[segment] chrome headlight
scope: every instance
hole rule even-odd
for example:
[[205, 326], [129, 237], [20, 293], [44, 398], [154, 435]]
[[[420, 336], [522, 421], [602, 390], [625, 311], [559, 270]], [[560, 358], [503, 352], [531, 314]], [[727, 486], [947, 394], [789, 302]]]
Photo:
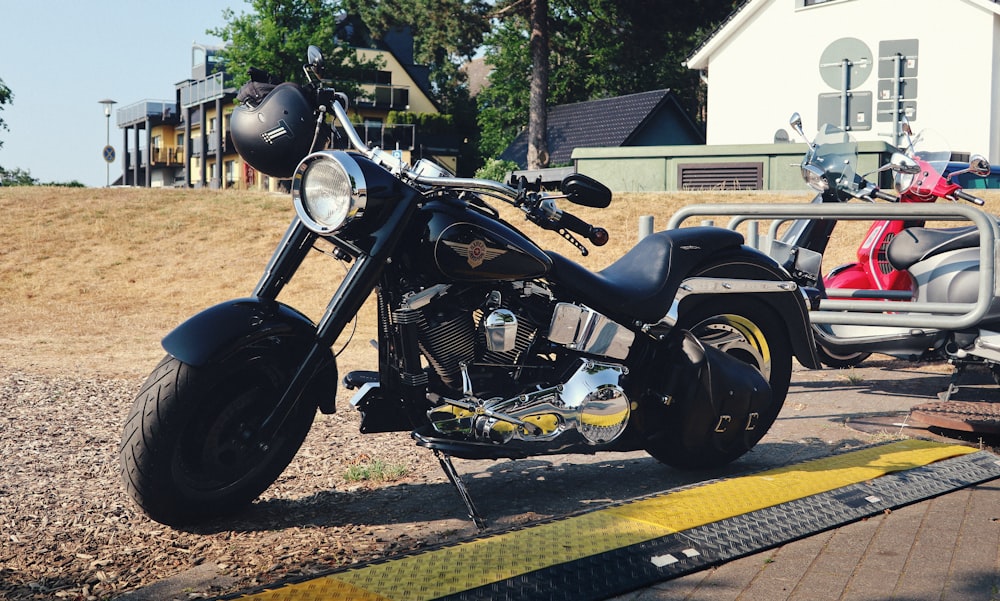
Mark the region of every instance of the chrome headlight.
[[367, 202], [367, 185], [361, 168], [351, 155], [342, 151], [321, 151], [309, 155], [300, 162], [296, 170], [292, 186], [292, 192], [295, 209], [299, 217], [310, 230], [322, 235], [335, 233], [352, 221], [362, 216]]
[[901, 171], [897, 171], [894, 176], [894, 188], [898, 194], [902, 194], [908, 190], [913, 184], [916, 174], [914, 173], [908, 173]]
[[819, 192], [826, 192], [829, 188], [829, 182], [824, 171], [813, 165], [806, 164], [801, 167], [801, 176], [808, 186]]

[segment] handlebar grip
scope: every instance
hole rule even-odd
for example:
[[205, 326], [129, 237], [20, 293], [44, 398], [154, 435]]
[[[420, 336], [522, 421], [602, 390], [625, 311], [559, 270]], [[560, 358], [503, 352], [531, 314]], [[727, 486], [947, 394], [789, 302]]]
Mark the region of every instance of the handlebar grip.
[[892, 195], [881, 191], [882, 190], [876, 190], [873, 195], [877, 198], [891, 202], [897, 202], [899, 201], [898, 197]]
[[961, 190], [957, 190], [954, 194], [957, 197], [961, 199], [972, 203], [978, 206], [983, 206], [986, 202], [982, 199], [967, 193]]
[[564, 211], [561, 215], [559, 220], [559, 224], [568, 230], [586, 237], [590, 242], [597, 246], [602, 246], [609, 241], [609, 234], [604, 228], [596, 228], [585, 222], [574, 215]]

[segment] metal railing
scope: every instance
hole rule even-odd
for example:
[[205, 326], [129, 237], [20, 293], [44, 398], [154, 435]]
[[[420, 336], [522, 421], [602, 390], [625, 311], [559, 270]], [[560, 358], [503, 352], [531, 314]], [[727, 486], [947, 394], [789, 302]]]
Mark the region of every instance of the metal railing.
[[980, 278], [976, 303], [936, 303], [921, 301], [845, 300], [838, 298], [821, 299], [818, 309], [811, 311], [810, 321], [820, 324], [864, 325], [948, 329], [960, 329], [975, 326], [985, 317], [993, 303], [999, 287], [996, 267], [1000, 230], [995, 217], [970, 206], [951, 204], [915, 204], [897, 205], [836, 203], [832, 204], [705, 204], [688, 206], [675, 213], [667, 224], [667, 229], [675, 229], [691, 217], [733, 216], [726, 228], [735, 230], [744, 223], [760, 219], [776, 220], [757, 246], [762, 252], [769, 253], [780, 222], [798, 219], [873, 221], [877, 220], [968, 221], [978, 227], [980, 236], [979, 257]]
[[180, 93], [180, 105], [183, 107], [189, 107], [220, 98], [225, 95], [225, 74], [221, 72], [212, 75], [201, 81], [189, 81], [179, 87]]
[[149, 118], [158, 118], [166, 120], [176, 116], [176, 107], [173, 101], [163, 100], [150, 100], [146, 99], [117, 109], [116, 114], [116, 125], [120, 128], [142, 122]]
[[153, 147], [152, 157], [153, 163], [172, 165], [179, 165], [184, 163], [184, 149], [180, 146], [168, 146], [166, 147]]

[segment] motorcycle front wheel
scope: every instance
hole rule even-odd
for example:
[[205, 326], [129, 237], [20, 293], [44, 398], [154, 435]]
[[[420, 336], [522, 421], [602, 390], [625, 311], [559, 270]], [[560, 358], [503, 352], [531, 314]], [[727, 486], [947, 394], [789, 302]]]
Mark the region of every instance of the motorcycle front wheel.
[[155, 521], [172, 526], [183, 526], [234, 513], [245, 507], [273, 483], [290, 462], [310, 430], [317, 406], [303, 397], [271, 440], [257, 440], [257, 429], [280, 398], [295, 371], [287, 348], [265, 344], [240, 350], [219, 363], [197, 368], [167, 355], [148, 378], [136, 398], [125, 425], [120, 448], [121, 473], [127, 493]]
[[785, 325], [770, 307], [751, 297], [725, 295], [700, 302], [680, 317], [675, 327], [690, 331], [705, 345], [710, 345], [756, 368], [769, 383], [771, 390], [771, 403], [760, 412], [753, 429], [744, 431], [742, 436], [726, 438], [721, 448], [714, 423], [705, 423], [690, 406], [669, 406], [661, 417], [660, 432], [651, 438], [645, 449], [656, 459], [673, 467], [690, 470], [715, 468], [729, 463], [746, 453], [766, 434], [782, 408], [790, 384], [793, 353]]

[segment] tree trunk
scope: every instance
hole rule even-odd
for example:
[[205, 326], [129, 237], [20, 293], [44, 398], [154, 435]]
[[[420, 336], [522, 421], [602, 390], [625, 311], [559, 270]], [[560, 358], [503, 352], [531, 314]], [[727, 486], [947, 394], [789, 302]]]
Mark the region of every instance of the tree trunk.
[[533, 68], [530, 86], [527, 169], [538, 169], [547, 167], [549, 163], [549, 155], [547, 145], [547, 94], [549, 70], [549, 45], [547, 21], [548, 13], [548, 0], [531, 0], [531, 24], [530, 47]]

